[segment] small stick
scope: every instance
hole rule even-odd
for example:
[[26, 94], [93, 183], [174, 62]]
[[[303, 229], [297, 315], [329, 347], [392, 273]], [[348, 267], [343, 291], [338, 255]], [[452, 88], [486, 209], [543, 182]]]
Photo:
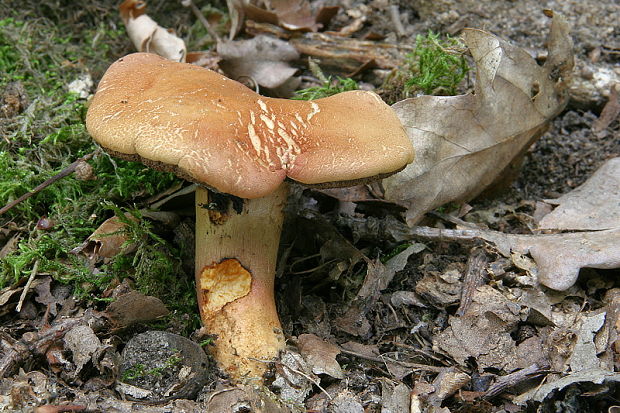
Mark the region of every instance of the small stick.
[[473, 301], [473, 296], [478, 287], [484, 285], [484, 267], [488, 261], [483, 250], [479, 248], [474, 248], [471, 253], [467, 262], [466, 272], [464, 278], [460, 304], [456, 314], [458, 317], [463, 316]]
[[288, 369], [289, 370], [302, 376], [314, 384], [331, 400], [333, 399], [331, 395], [322, 387], [321, 387], [319, 382], [306, 374], [287, 365], [280, 361], [276, 360], [266, 360], [250, 357], [249, 359], [263, 363], [269, 364], [272, 363], [279, 365]]
[[490, 399], [519, 384], [522, 382], [541, 375], [550, 372], [548, 366], [542, 366], [537, 363], [530, 365], [530, 366], [504, 376], [498, 378], [498, 380], [487, 390], [483, 396], [484, 399]]
[[391, 5], [389, 8], [389, 13], [390, 17], [395, 29], [396, 33], [398, 37], [403, 37], [406, 33], [404, 28], [400, 19], [400, 14], [399, 10], [398, 5]]
[[165, 197], [155, 202], [149, 206], [150, 208], [157, 209], [167, 202], [174, 198], [192, 193], [196, 191], [197, 184], [191, 184], [191, 185], [184, 187]]
[[20, 312], [24, 301], [32, 283], [38, 272], [39, 260], [37, 259], [34, 264], [27, 282], [23, 289], [23, 290], [16, 308], [16, 312]]
[[197, 7], [192, 0], [181, 0], [181, 4], [185, 7], [189, 7], [193, 13], [203, 25], [206, 29], [210, 36], [218, 43], [220, 43], [221, 39], [213, 29], [208, 21]]
[[280, 362], [276, 362], [279, 364], [293, 372], [298, 374], [302, 376], [314, 384], [331, 400], [333, 399], [331, 395], [322, 387], [318, 381], [309, 376], [303, 372], [295, 369], [283, 363]]
[[384, 356], [380, 357], [373, 357], [347, 350], [341, 348], [340, 351], [343, 353], [371, 361], [382, 363], [390, 362], [396, 364], [409, 368], [417, 370], [422, 370], [436, 372], [440, 372], [444, 370], [444, 367], [439, 367], [426, 365], [422, 364], [405, 362], [394, 360]]
[[227, 388], [217, 391], [212, 392], [209, 396], [205, 404], [207, 405], [211, 402], [214, 397], [220, 394], [237, 389], [236, 387], [230, 387], [232, 388]]
[[37, 331], [27, 332], [23, 334], [20, 340], [16, 341], [3, 333], [0, 337], [0, 350], [2, 350], [0, 356], [0, 379], [6, 377], [11, 374], [27, 360], [31, 360], [34, 355], [39, 356], [44, 354], [52, 343], [61, 339], [67, 331], [79, 324], [84, 323], [84, 316], [72, 318], [66, 318], [54, 323], [50, 328], [45, 328]]
[[0, 215], [1, 215], [13, 208], [15, 206], [36, 194], [57, 181], [69, 175], [74, 172], [77, 167], [80, 163], [91, 159], [92, 157], [100, 152], [100, 149], [97, 150], [80, 158], [72, 163], [54, 176], [48, 179], [39, 185], [31, 191], [21, 196], [15, 200], [7, 204], [0, 209]]

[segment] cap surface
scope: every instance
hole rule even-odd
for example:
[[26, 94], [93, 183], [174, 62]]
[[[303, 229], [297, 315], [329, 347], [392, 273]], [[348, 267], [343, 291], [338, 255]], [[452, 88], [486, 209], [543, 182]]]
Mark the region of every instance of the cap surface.
[[263, 97], [242, 85], [215, 72], [190, 64], [173, 62], [152, 54], [136, 52], [113, 63], [103, 77], [88, 109], [86, 124], [89, 133], [105, 149], [125, 159], [138, 160], [159, 169], [173, 171], [183, 178], [208, 186], [222, 192], [245, 198], [258, 198], [273, 192], [287, 176], [304, 184], [338, 186], [338, 182], [351, 183], [389, 175], [401, 169], [413, 160], [413, 149], [404, 129], [393, 110], [372, 92], [352, 91], [313, 101], [301, 101]]

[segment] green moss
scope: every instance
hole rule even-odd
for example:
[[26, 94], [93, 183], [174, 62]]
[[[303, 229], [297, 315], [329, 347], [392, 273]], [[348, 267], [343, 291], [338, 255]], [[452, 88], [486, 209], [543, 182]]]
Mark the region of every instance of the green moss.
[[[139, 245], [135, 254], [120, 257], [94, 271], [82, 257], [69, 252], [81, 244], [104, 220], [115, 214], [122, 216], [124, 211], [135, 211], [142, 200], [166, 189], [177, 181], [172, 174], [157, 172], [141, 164], [114, 159], [103, 153], [89, 160], [95, 179], [82, 181], [71, 175], [55, 183], [19, 204], [0, 217], [0, 225], [5, 226], [9, 222], [18, 229], [19, 240], [15, 248], [0, 263], [0, 289], [30, 275], [37, 261], [39, 274], [50, 274], [56, 281], [73, 285], [76, 296], [95, 299], [113, 281], [132, 276], [141, 291], [160, 297], [170, 309], [179, 313], [195, 312], [195, 294], [192, 277], [185, 276], [180, 268], [179, 251], [157, 233], [148, 219], [128, 224], [130, 239]], [[124, 31], [102, 22], [77, 34], [65, 33], [49, 20], [41, 18], [21, 21], [15, 17], [0, 20], [0, 95], [10, 82], [19, 82], [27, 97], [21, 112], [0, 122], [0, 207], [33, 189], [65, 168], [75, 160], [98, 149], [84, 127], [85, 99], [67, 91], [66, 86], [78, 77], [88, 73], [102, 72], [116, 57], [110, 47], [121, 36], [125, 42]], [[54, 224], [46, 230], [36, 228], [37, 221], [44, 216]]]
[[359, 89], [357, 82], [355, 80], [348, 78], [336, 77], [335, 79], [330, 76], [325, 76], [319, 66], [311, 60], [309, 60], [309, 67], [313, 74], [321, 81], [321, 85], [299, 90], [295, 92], [295, 94], [291, 99], [302, 100], [313, 100], [327, 97], [344, 92]]
[[466, 47], [458, 39], [447, 37], [443, 38], [430, 30], [426, 36], [417, 35], [416, 40], [416, 46], [414, 51], [406, 56], [405, 63], [400, 69], [395, 71], [386, 79], [379, 92], [383, 99], [389, 104], [393, 104], [404, 99], [420, 94], [437, 95], [454, 95], [458, 93], [462, 83], [469, 70], [469, 65], [465, 57]]
[[131, 276], [135, 281], [138, 290], [148, 295], [156, 296], [164, 302], [173, 315], [194, 314], [186, 322], [187, 330], [192, 331], [200, 325], [198, 315], [195, 310], [197, 305], [194, 281], [193, 277], [185, 275], [182, 269], [181, 256], [181, 251], [156, 233], [154, 223], [142, 217], [138, 210], [134, 209], [126, 211], [136, 219], [127, 218], [124, 210], [109, 203], [109, 207], [122, 222], [126, 224], [127, 244], [133, 244], [137, 246], [135, 253], [127, 255], [119, 255], [114, 258], [111, 263], [101, 268], [102, 273], [112, 277], [121, 278], [125, 276]]
[[129, 368], [124, 371], [121, 377], [121, 381], [125, 382], [129, 382], [137, 379], [149, 376], [156, 376], [161, 377], [166, 370], [171, 369], [181, 363], [182, 359], [178, 352], [164, 361], [164, 365], [160, 367], [155, 367], [148, 370], [145, 365], [141, 363], [136, 364]]
[[413, 53], [407, 55], [407, 64], [411, 73], [404, 86], [410, 90], [420, 90], [426, 94], [441, 95], [456, 95], [457, 88], [469, 70], [467, 62], [464, 56], [464, 46], [458, 39], [447, 37], [441, 40], [440, 35], [430, 31], [426, 36], [417, 35], [416, 40], [416, 47]]
[[295, 92], [293, 99], [300, 100], [312, 100], [327, 97], [347, 91], [355, 90], [359, 89], [357, 82], [354, 79], [337, 77], [333, 79], [329, 76], [323, 83], [322, 85], [299, 90]]
[[408, 248], [413, 244], [406, 242], [396, 246], [396, 247], [382, 255], [380, 259], [383, 264], [384, 262], [384, 264], [392, 258], [394, 257]]

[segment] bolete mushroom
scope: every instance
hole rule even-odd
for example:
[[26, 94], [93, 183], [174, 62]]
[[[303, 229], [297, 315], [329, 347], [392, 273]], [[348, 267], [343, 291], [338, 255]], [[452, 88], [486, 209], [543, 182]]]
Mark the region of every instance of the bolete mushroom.
[[[138, 161], [157, 169], [174, 172], [181, 177], [200, 184], [196, 194], [196, 286], [202, 322], [208, 333], [216, 335], [214, 355], [220, 366], [235, 379], [261, 376], [265, 369], [264, 360], [274, 359], [285, 343], [274, 300], [274, 274], [287, 191], [286, 177], [307, 185], [344, 186], [365, 182], [387, 176], [400, 170], [413, 159], [413, 148], [395, 113], [374, 93], [362, 91], [347, 92], [314, 101], [297, 101], [264, 97], [242, 85], [215, 72], [193, 65], [169, 61], [153, 54], [137, 53], [122, 58], [112, 64], [103, 77], [88, 110], [86, 123], [89, 133], [109, 153], [128, 160]], [[233, 206], [222, 210], [213, 199], [218, 192], [238, 197]]]

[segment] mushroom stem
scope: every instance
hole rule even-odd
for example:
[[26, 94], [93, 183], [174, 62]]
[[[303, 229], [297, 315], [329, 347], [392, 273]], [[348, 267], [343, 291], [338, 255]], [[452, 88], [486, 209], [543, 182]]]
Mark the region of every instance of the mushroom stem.
[[283, 208], [286, 202], [288, 191], [287, 185], [283, 184], [278, 190], [263, 198], [244, 200], [242, 211], [238, 213], [231, 207], [222, 213], [209, 208], [212, 204], [211, 195], [208, 190], [199, 187], [196, 192], [196, 285], [201, 317], [206, 332], [217, 336], [212, 352], [220, 367], [235, 380], [246, 378], [260, 378], [266, 370], [266, 363], [257, 360], [272, 360], [286, 346], [274, 299], [274, 280], [279, 242], [283, 219]]

